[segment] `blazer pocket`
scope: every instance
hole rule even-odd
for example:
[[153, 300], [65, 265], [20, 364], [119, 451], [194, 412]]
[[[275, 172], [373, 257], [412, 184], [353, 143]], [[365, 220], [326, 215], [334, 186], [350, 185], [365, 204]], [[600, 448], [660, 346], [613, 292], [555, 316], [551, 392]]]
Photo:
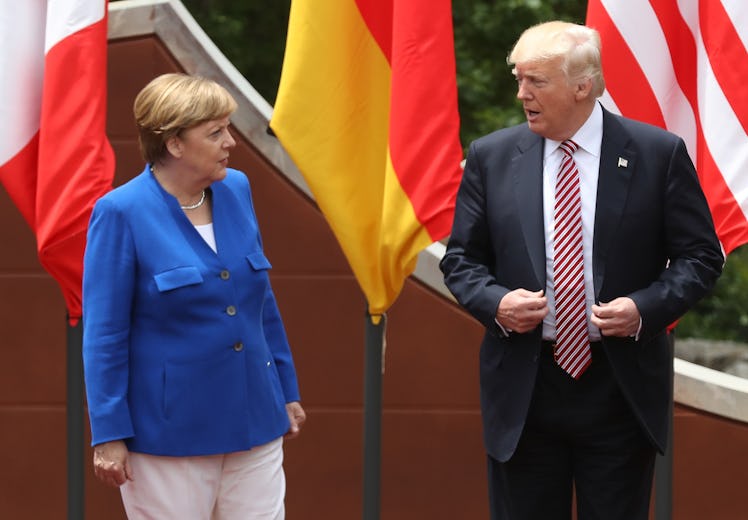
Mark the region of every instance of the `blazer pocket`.
[[251, 253], [247, 255], [247, 259], [252, 269], [256, 271], [265, 270], [271, 269], [271, 265], [269, 261], [261, 251], [257, 252]]
[[161, 293], [182, 287], [203, 283], [203, 279], [197, 267], [191, 266], [179, 267], [155, 274], [154, 279], [157, 288]]

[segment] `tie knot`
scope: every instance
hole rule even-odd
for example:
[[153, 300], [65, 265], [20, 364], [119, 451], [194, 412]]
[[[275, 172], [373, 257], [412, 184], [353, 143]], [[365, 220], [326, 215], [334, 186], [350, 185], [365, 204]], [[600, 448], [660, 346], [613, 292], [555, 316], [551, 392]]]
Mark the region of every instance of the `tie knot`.
[[572, 140], [564, 140], [559, 146], [559, 147], [565, 155], [571, 156], [577, 151], [579, 147], [577, 143]]

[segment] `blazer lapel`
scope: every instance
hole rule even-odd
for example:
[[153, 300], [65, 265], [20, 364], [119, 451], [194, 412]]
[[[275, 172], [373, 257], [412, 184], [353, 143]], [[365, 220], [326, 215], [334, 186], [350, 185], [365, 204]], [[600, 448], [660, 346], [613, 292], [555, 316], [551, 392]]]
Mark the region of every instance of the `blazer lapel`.
[[616, 232], [623, 214], [631, 180], [636, 164], [637, 154], [630, 146], [630, 137], [614, 116], [603, 108], [603, 134], [599, 170], [593, 244], [593, 271], [595, 299], [598, 299], [604, 276], [605, 261], [610, 243], [616, 238]]
[[540, 288], [545, 288], [546, 280], [546, 263], [543, 198], [543, 138], [528, 131], [528, 135], [520, 141], [516, 154], [512, 160], [511, 166], [514, 178], [515, 200], [518, 206], [518, 214], [532, 266]]

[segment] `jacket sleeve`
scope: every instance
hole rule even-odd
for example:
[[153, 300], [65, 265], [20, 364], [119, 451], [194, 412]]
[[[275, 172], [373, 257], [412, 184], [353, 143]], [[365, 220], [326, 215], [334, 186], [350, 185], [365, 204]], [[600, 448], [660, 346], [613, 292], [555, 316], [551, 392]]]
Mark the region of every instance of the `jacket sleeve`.
[[636, 304], [642, 317], [641, 339], [646, 339], [660, 332], [679, 318], [711, 289], [721, 273], [724, 262], [724, 257], [714, 227], [709, 208], [683, 141], [678, 138], [671, 152], [667, 174], [663, 206], [663, 217], [668, 265], [651, 285], [629, 295]]
[[101, 199], [94, 208], [90, 222], [84, 259], [83, 284], [83, 356], [86, 390], [93, 445], [113, 440], [124, 439], [134, 435], [128, 403], [129, 347], [131, 310], [135, 280], [135, 253], [128, 226], [122, 214], [107, 199]]
[[[266, 340], [271, 352], [278, 372], [286, 403], [300, 401], [300, 396], [296, 372], [290, 347], [277, 303], [269, 281], [264, 295], [263, 314], [263, 328]], [[257, 220], [252, 199], [251, 188], [246, 178], [242, 175], [241, 181], [245, 185], [249, 197], [250, 215], [257, 225]], [[258, 234], [259, 245], [262, 250], [262, 239]]]
[[453, 227], [444, 257], [440, 263], [445, 283], [460, 304], [489, 330], [499, 335], [503, 335], [495, 320], [496, 312], [501, 298], [508, 293], [509, 289], [500, 285], [492, 273], [492, 266], [494, 262], [486, 209], [486, 189], [474, 142], [470, 148], [457, 197]]

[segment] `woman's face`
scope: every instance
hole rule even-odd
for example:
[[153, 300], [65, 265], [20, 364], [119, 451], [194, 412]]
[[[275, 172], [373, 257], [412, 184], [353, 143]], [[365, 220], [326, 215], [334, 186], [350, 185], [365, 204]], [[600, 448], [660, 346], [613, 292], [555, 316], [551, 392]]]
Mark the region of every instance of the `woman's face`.
[[236, 143], [229, 131], [230, 117], [219, 118], [201, 123], [191, 128], [181, 131], [175, 139], [180, 153], [179, 160], [181, 166], [191, 171], [196, 179], [205, 180], [209, 182], [221, 181], [226, 175], [229, 153]]

